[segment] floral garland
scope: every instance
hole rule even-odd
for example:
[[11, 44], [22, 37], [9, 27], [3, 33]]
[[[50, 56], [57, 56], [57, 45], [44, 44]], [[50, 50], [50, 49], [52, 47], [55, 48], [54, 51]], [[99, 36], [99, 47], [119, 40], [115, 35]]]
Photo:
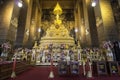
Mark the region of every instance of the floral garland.
[[104, 42], [103, 43], [103, 48], [108, 49], [108, 48], [112, 49], [114, 45], [113, 45], [111, 41], [106, 41]]
[[11, 44], [8, 42], [4, 43], [2, 45], [3, 50], [6, 51], [9, 49], [11, 49]]

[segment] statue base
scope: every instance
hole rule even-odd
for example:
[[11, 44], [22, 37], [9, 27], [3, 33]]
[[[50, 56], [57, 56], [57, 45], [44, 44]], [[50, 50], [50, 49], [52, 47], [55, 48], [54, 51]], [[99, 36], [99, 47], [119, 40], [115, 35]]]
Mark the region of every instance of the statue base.
[[15, 78], [16, 76], [15, 72], [13, 71], [11, 75], [11, 78]]
[[88, 71], [86, 76], [89, 78], [92, 78], [92, 72], [90, 71]]
[[49, 78], [54, 78], [54, 75], [53, 71], [50, 71]]

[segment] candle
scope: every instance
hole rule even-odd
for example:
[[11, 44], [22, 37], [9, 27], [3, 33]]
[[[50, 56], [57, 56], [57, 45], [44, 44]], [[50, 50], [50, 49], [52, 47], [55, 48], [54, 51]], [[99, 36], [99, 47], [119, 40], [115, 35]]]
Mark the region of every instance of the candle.
[[13, 71], [15, 71], [16, 65], [16, 56], [17, 58], [16, 54], [13, 62]]
[[84, 77], [86, 75], [85, 66], [85, 61], [83, 61], [83, 71]]
[[16, 66], [16, 62], [17, 54], [15, 54], [15, 57], [13, 63], [13, 70], [11, 76], [11, 78], [15, 78], [16, 77], [15, 70]]
[[80, 50], [78, 48], [78, 62], [80, 59]]

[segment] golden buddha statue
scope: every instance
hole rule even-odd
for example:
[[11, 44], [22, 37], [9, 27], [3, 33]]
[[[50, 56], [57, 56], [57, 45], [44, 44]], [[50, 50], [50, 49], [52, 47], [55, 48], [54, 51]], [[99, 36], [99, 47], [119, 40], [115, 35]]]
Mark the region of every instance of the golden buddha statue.
[[52, 43], [53, 44], [57, 44], [55, 45], [61, 44], [65, 44], [74, 45], [74, 39], [71, 37], [70, 36], [68, 31], [66, 27], [65, 29], [65, 27], [62, 23], [62, 22], [59, 17], [60, 17], [61, 13], [62, 15], [62, 10], [59, 4], [57, 2], [57, 4], [53, 12], [56, 16], [55, 22], [52, 24], [50, 26], [46, 31], [46, 35], [45, 36], [41, 38], [40, 44], [46, 46], [44, 45], [48, 45]]

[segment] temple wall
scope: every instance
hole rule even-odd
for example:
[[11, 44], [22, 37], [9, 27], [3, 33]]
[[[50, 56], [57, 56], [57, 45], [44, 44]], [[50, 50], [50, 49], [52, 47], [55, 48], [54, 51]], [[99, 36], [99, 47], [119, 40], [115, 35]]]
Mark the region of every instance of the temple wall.
[[[74, 35], [76, 39], [76, 40], [80, 41], [80, 42], [83, 46], [92, 47], [97, 47], [103, 42], [101, 41], [109, 40], [113, 41], [118, 40], [120, 40], [120, 22], [115, 22], [117, 21], [115, 17], [115, 11], [113, 11], [113, 4], [112, 6], [110, 0], [98, 0], [97, 6], [93, 8], [91, 5], [91, 1], [89, 0], [76, 0], [74, 4], [75, 5], [71, 4], [70, 3], [68, 8], [67, 5], [63, 4], [64, 2], [64, 1], [59, 3], [64, 7], [64, 14], [66, 22], [64, 22], [64, 23], [69, 31], [73, 29], [74, 31], [73, 27], [78, 29], [78, 31], [75, 36], [72, 32], [73, 37]], [[0, 3], [0, 44], [6, 41], [10, 41], [11, 42], [16, 46], [32, 46], [36, 40], [40, 40], [41, 36], [46, 33], [44, 32], [40, 33], [38, 30], [40, 28], [44, 29], [44, 31], [49, 27], [42, 24], [46, 22], [43, 20], [42, 19], [43, 15], [42, 14], [42, 9], [47, 10], [48, 10], [49, 13], [56, 2], [53, 3], [50, 1], [51, 2], [53, 6], [49, 5], [47, 6], [47, 2], [43, 2], [43, 4], [37, 0], [23, 0], [23, 7], [21, 8], [18, 7], [15, 1], [16, 0], [7, 0], [5, 1], [3, 0], [3, 3]], [[45, 14], [46, 19], [49, 19], [50, 19], [50, 21], [48, 20], [48, 25], [51, 24], [51, 13], [49, 15]], [[120, 5], [120, 1], [118, 0], [116, 0], [118, 5]], [[69, 26], [67, 25], [71, 23], [72, 23], [72, 28]], [[101, 22], [99, 25], [97, 21], [99, 19]], [[73, 26], [74, 22], [76, 24]], [[50, 7], [49, 10], [47, 7]], [[70, 18], [70, 17], [74, 17], [75, 18]], [[66, 2], [69, 3], [69, 2], [70, 1]], [[75, 13], [75, 15], [72, 14]], [[74, 6], [75, 8], [72, 7]], [[74, 9], [74, 13], [73, 11]]]
[[103, 22], [104, 32], [104, 40], [112, 40], [110, 41], [118, 40], [118, 32], [117, 27], [114, 20], [113, 12], [111, 7], [110, 0], [99, 0], [100, 2], [100, 6], [101, 14]]
[[96, 25], [96, 21], [95, 16], [94, 9], [91, 5], [91, 1], [89, 0], [83, 0], [84, 6], [83, 4], [84, 9], [84, 13], [85, 21], [86, 31], [87, 29], [88, 33], [86, 36], [86, 39], [88, 43], [87, 43], [89, 47], [98, 47], [99, 45], [98, 34]]
[[[83, 19], [85, 29], [89, 31], [89, 27], [88, 14], [87, 7], [86, 0], [82, 0], [83, 4], [83, 11], [84, 21]], [[86, 43], [82, 44], [82, 45], [86, 45], [88, 47], [92, 46], [91, 45], [91, 40], [89, 32], [88, 33], [87, 35], [85, 31], [86, 36], [85, 34], [86, 38]], [[81, 38], [82, 38], [82, 37], [81, 36]], [[86, 46], [84, 46], [84, 47], [85, 47]]]
[[11, 16], [9, 28], [7, 38], [14, 46], [15, 44], [17, 33], [18, 23], [19, 13], [20, 9], [17, 4], [18, 3], [14, 2], [13, 7], [12, 16]]
[[10, 22], [12, 15], [12, 13], [14, 5], [14, 0], [7, 0], [7, 1], [0, 4], [0, 44], [6, 41], [7, 40], [7, 36], [9, 28]]
[[39, 35], [40, 35], [38, 31], [39, 27], [40, 27], [39, 24], [40, 22], [39, 21], [41, 17], [39, 16], [41, 15], [40, 11], [40, 7], [38, 7], [39, 4], [35, 1], [33, 1], [33, 4], [31, 8], [32, 8], [31, 13], [31, 21], [29, 29], [30, 33], [29, 34], [29, 38], [28, 38], [26, 46], [32, 47], [33, 46], [35, 41], [38, 40]]
[[29, 41], [30, 30], [31, 22], [31, 18], [32, 10], [33, 0], [28, 0], [27, 4], [28, 6], [26, 19], [25, 30], [29, 32], [25, 32], [24, 35], [23, 44], [26, 48], [27, 47], [28, 39]]
[[101, 42], [105, 40], [104, 33], [103, 21], [101, 15], [100, 6], [99, 1], [95, 7], [94, 6], [95, 15], [96, 23], [98, 34], [99, 44], [103, 43]]
[[27, 1], [28, 0], [24, 0], [23, 3], [23, 8], [22, 6], [19, 12], [18, 24], [17, 31], [16, 41], [15, 46], [18, 47], [22, 47], [23, 46], [24, 34], [28, 32], [27, 31], [26, 29], [25, 31], [26, 27], [27, 13], [28, 8]]

